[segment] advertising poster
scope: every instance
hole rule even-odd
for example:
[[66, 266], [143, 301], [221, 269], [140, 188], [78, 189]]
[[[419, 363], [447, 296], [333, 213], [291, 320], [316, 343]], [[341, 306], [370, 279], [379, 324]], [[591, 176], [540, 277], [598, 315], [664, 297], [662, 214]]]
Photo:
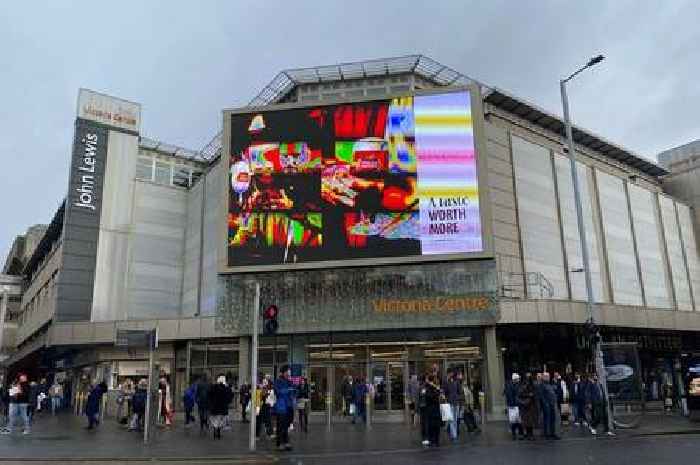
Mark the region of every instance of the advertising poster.
[[385, 100], [231, 115], [231, 142], [229, 158], [228, 267], [272, 265], [369, 258], [459, 254], [483, 251], [476, 152], [469, 91], [401, 97]]

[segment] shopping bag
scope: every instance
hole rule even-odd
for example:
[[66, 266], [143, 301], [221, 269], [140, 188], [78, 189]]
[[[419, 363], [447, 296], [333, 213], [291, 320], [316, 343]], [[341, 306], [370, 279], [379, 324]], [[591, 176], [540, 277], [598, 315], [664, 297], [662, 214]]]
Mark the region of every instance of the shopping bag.
[[508, 419], [510, 424], [516, 424], [521, 422], [519, 407], [515, 406], [517, 407], [508, 407]]
[[568, 403], [565, 403], [561, 404], [561, 415], [564, 417], [570, 416], [571, 414], [571, 405]]
[[453, 413], [451, 405], [446, 403], [442, 403], [444, 404], [440, 404], [440, 408], [441, 418], [443, 422], [448, 422], [453, 421], [454, 417], [453, 418]]
[[356, 405], [353, 403], [351, 403], [349, 409], [349, 414], [352, 416], [356, 414]]
[[252, 406], [252, 402], [249, 400], [246, 406], [245, 411], [248, 414], [250, 414]]

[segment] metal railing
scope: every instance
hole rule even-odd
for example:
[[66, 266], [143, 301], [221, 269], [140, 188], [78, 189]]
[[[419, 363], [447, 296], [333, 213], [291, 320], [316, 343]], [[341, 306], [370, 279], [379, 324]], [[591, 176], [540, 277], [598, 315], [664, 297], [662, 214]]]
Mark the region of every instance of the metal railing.
[[498, 288], [499, 296], [508, 298], [519, 299], [529, 298], [540, 299], [551, 299], [554, 294], [554, 288], [550, 281], [540, 272], [530, 272], [522, 273], [498, 271]]

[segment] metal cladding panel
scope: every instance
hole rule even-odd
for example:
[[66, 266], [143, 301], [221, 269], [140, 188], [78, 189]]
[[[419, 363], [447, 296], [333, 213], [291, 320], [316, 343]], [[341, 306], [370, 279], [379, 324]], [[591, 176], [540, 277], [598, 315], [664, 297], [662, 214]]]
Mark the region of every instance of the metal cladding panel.
[[90, 319], [94, 282], [105, 169], [106, 169], [109, 130], [101, 126], [78, 118], [76, 122], [64, 224], [63, 253], [63, 270], [59, 275], [57, 287], [57, 303], [55, 317], [56, 321], [78, 321]]

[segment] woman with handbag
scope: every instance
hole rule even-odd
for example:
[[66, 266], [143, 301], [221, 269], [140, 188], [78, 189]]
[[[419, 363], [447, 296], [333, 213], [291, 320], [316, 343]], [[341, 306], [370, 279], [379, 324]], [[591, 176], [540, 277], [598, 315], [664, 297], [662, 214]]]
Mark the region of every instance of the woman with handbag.
[[425, 386], [425, 404], [426, 402], [425, 412], [428, 434], [429, 446], [435, 447], [439, 447], [440, 437], [440, 432], [442, 424], [441, 407], [441, 402], [445, 400], [440, 388], [437, 384], [437, 380], [434, 374], [429, 374]]

